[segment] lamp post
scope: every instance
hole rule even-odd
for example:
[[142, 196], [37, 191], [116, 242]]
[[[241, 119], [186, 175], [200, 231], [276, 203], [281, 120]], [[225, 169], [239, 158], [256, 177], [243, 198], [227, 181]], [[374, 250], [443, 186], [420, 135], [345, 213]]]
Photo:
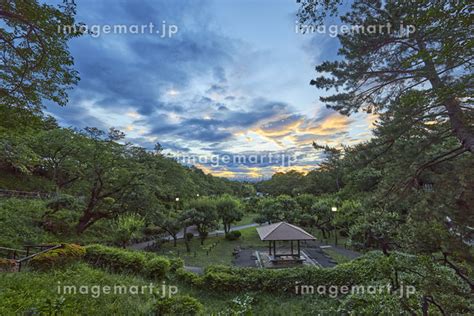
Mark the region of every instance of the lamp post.
[[179, 199], [180, 201], [179, 197], [177, 197], [175, 198], [176, 204], [176, 209], [178, 212], [179, 206]]
[[[335, 226], [335, 246], [339, 245], [338, 244], [338, 238], [337, 234], [338, 235], [337, 227], [335, 224], [334, 228]], [[331, 209], [331, 211], [335, 213], [338, 210], [336, 206], [333, 206]]]

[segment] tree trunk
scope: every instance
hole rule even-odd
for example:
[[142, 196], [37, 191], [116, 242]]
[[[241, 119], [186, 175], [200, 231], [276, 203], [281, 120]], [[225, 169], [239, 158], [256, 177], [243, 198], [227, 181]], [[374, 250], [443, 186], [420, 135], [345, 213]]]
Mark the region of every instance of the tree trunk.
[[79, 221], [76, 227], [76, 231], [78, 235], [82, 234], [89, 226], [93, 224], [94, 217], [93, 213], [89, 212], [85, 212], [79, 220]]
[[228, 224], [224, 223], [224, 231], [226, 234], [229, 233], [230, 229], [230, 224]]
[[175, 233], [172, 237], [173, 237], [173, 246], [176, 247], [177, 247], [177, 237]]
[[423, 295], [422, 300], [421, 308], [422, 310], [422, 315], [424, 316], [428, 316], [429, 303], [425, 295], [424, 297]]
[[454, 97], [450, 97], [443, 102], [447, 110], [450, 120], [451, 126], [456, 136], [461, 142], [464, 148], [474, 154], [474, 135], [473, 131], [469, 129], [465, 122], [465, 118], [460, 106], [460, 102], [456, 99]]
[[186, 224], [183, 231], [183, 235], [186, 248], [186, 250], [189, 254], [190, 250], [189, 241], [187, 237], [187, 226]]
[[[447, 111], [451, 126], [455, 135], [467, 151], [474, 153], [474, 132], [472, 128], [467, 125], [464, 114], [460, 106], [460, 102], [456, 96], [451, 95], [444, 97], [439, 102], [444, 105]], [[424, 42], [419, 38], [417, 38], [417, 43], [421, 51], [424, 55], [423, 60], [427, 74], [426, 77], [436, 92], [445, 93], [446, 89], [446, 85], [442, 82], [432, 58], [427, 50]]]

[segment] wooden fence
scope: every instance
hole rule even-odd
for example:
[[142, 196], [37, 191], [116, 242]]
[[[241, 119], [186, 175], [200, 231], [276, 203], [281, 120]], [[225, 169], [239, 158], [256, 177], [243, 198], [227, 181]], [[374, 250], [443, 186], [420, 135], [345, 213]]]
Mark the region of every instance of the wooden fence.
[[42, 199], [46, 199], [50, 198], [54, 195], [53, 193], [37, 192], [22, 191], [12, 190], [0, 189], [0, 198], [2, 197], [13, 198], [11, 197], [25, 198]]
[[55, 249], [62, 248], [64, 245], [25, 245], [23, 249], [19, 249], [4, 247], [0, 247], [0, 258], [10, 259], [15, 260], [17, 267], [19, 273], [23, 265], [33, 258], [38, 255]]

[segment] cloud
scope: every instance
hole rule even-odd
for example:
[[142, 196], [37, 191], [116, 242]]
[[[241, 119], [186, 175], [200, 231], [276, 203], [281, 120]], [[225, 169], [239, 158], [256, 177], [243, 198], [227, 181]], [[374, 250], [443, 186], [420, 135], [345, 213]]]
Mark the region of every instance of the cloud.
[[[78, 20], [89, 24], [147, 24], [152, 21], [159, 28], [163, 22], [178, 25], [179, 32], [172, 38], [161, 38], [154, 34], [106, 34], [96, 38], [85, 36], [71, 40], [70, 47], [82, 80], [70, 95], [70, 101], [66, 108], [48, 106], [48, 111], [57, 117], [61, 124], [81, 128], [92, 125], [107, 130], [111, 125], [127, 131], [127, 140], [151, 150], [158, 141], [167, 151], [198, 155], [263, 156], [269, 153], [297, 157], [295, 168], [306, 169], [316, 165], [321, 157], [311, 146], [312, 141], [334, 144], [358, 141], [358, 137], [367, 138], [366, 130], [359, 127], [352, 133], [354, 119], [341, 116], [319, 104], [301, 103], [300, 95], [291, 94], [296, 85], [300, 92], [299, 83], [292, 80], [303, 75], [287, 66], [288, 59], [275, 60], [272, 50], [264, 46], [254, 47], [241, 38], [228, 36], [215, 24], [213, 6], [207, 0], [185, 1], [145, 0], [138, 4], [124, 0], [115, 2], [81, 1], [78, 5]], [[254, 163], [228, 163], [215, 168], [207, 163], [201, 166], [217, 175], [239, 177], [265, 177], [274, 172], [274, 168], [292, 168], [286, 164], [263, 162]], [[315, 114], [305, 110], [310, 106], [318, 110]], [[372, 123], [371, 119], [364, 119], [362, 124]], [[286, 67], [283, 75], [277, 78], [276, 74], [282, 74], [282, 67]]]

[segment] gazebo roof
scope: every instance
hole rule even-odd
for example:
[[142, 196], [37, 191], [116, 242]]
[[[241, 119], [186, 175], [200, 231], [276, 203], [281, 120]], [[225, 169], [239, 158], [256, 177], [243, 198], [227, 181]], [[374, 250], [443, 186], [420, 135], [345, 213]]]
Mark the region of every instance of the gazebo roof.
[[256, 228], [261, 240], [264, 241], [279, 241], [302, 240], [315, 240], [316, 238], [301, 228], [291, 224], [285, 222], [281, 222], [272, 224]]

